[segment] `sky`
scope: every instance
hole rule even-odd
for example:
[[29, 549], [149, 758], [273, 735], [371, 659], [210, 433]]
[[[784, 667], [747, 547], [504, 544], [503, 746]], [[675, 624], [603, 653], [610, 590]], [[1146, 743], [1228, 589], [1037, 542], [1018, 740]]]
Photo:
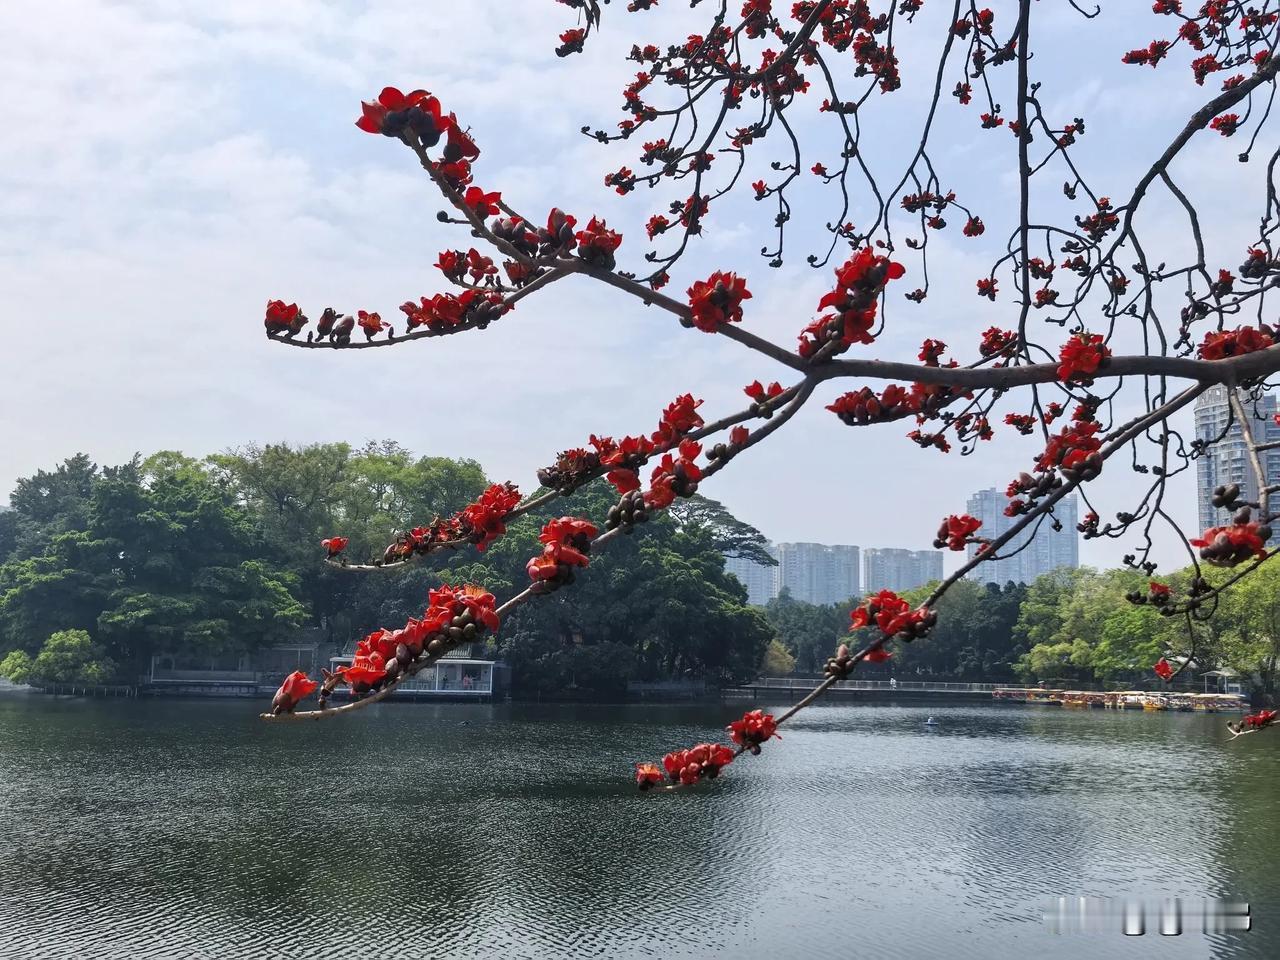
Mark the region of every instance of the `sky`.
[[[365, 307], [399, 322], [398, 303], [448, 289], [433, 264], [439, 251], [472, 243], [434, 217], [442, 202], [405, 147], [354, 128], [360, 104], [386, 85], [429, 88], [471, 131], [483, 150], [475, 179], [536, 219], [556, 205], [584, 220], [597, 213], [625, 234], [619, 266], [643, 268], [643, 222], [681, 192], [670, 188], [618, 197], [601, 182], [605, 173], [636, 162], [636, 142], [603, 147], [578, 133], [583, 124], [613, 128], [635, 66], [622, 59], [633, 42], [671, 42], [704, 27], [708, 13], [677, 4], [630, 16], [614, 4], [585, 54], [561, 60], [552, 51], [575, 13], [549, 0], [388, 1], [372, 4], [237, 0], [198, 5], [172, 0], [6, 0], [0, 13], [0, 229], [0, 288], [5, 294], [0, 370], [0, 490], [81, 450], [106, 465], [165, 448], [200, 456], [251, 443], [397, 440], [416, 453], [476, 458], [493, 478], [535, 488], [535, 470], [594, 433], [618, 435], [652, 430], [664, 405], [684, 391], [704, 398], [708, 420], [741, 407], [743, 384], [785, 378], [785, 369], [725, 339], [682, 329], [668, 316], [584, 278], [571, 278], [527, 300], [489, 331], [371, 351], [300, 351], [267, 343], [260, 324], [267, 299], [296, 300], [313, 319], [330, 303], [346, 313]], [[773, 540], [926, 548], [942, 516], [963, 511], [969, 492], [1006, 483], [1033, 460], [1040, 444], [1006, 430], [971, 458], [918, 450], [900, 423], [853, 431], [824, 409], [848, 384], [826, 384], [806, 410], [702, 489]], [[1147, 5], [1105, 0], [1101, 16], [1088, 22], [1063, 4], [1035, 6], [1036, 66], [1046, 110], [1057, 123], [1084, 116], [1088, 129], [1074, 155], [1101, 191], [1119, 198], [1217, 86], [1196, 87], [1184, 62], [1161, 72], [1119, 64], [1121, 54], [1169, 31]], [[986, 222], [987, 234], [970, 242], [954, 227], [930, 238], [932, 295], [921, 305], [894, 303], [885, 337], [858, 355], [912, 360], [923, 337], [943, 338], [967, 362], [986, 326], [1017, 323], [1011, 296], [992, 306], [973, 291], [1017, 221], [1013, 137], [977, 128], [978, 102], [965, 109], [943, 96], [934, 165]], [[800, 186], [785, 267], [770, 270], [758, 250], [772, 239], [769, 212], [747, 198], [719, 205], [668, 289], [676, 294], [716, 269], [734, 269], [749, 280], [745, 327], [789, 345], [831, 285], [830, 269], [809, 269], [804, 255], [821, 246], [834, 195], [811, 178]], [[1181, 185], [1204, 203], [1209, 266], [1236, 267], [1255, 227], [1265, 165], [1236, 163], [1240, 145], [1203, 132], [1173, 168]], [[891, 181], [916, 142], [951, 4], [934, 0], [896, 39], [905, 84], [864, 111], [868, 161]], [[1141, 223], [1156, 255], [1186, 256], [1185, 219], [1164, 197], [1152, 202]], [[1118, 466], [1092, 485], [1104, 513], [1132, 506], [1133, 475]], [[804, 163], [837, 161], [823, 118], [812, 112], [799, 122], [815, 144]], [[1194, 524], [1195, 486], [1187, 475], [1171, 482], [1168, 501], [1175, 516]], [[1082, 543], [1083, 562], [1110, 567], [1133, 543]], [[1047, 175], [1032, 214], [1062, 214], [1061, 176]], [[999, 24], [1012, 20], [1009, 2], [992, 4]], [[1180, 564], [1165, 538], [1155, 556]]]

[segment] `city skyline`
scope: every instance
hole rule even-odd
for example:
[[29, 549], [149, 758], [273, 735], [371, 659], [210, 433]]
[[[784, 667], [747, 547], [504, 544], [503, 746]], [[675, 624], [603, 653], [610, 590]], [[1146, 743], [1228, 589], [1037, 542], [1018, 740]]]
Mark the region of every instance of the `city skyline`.
[[[1078, 498], [1074, 493], [1065, 497], [1056, 505], [1052, 516], [1057, 522], [1057, 527], [1047, 518], [1019, 536], [998, 551], [997, 558], [978, 565], [965, 576], [977, 582], [1003, 584], [1010, 582], [1029, 584], [1042, 575], [1063, 568], [1079, 567]], [[993, 539], [1009, 531], [1021, 518], [1006, 516], [1005, 509], [1010, 500], [1001, 489], [987, 488], [973, 493], [967, 500], [966, 512], [983, 522], [977, 536]], [[966, 557], [971, 560], [977, 555], [978, 546], [971, 544], [966, 549]]]
[[911, 550], [900, 548], [864, 548], [853, 544], [779, 543], [766, 542], [765, 550], [779, 562], [773, 566], [762, 565], [743, 557], [725, 556], [726, 571], [735, 575], [747, 589], [749, 604], [763, 606], [786, 589], [794, 599], [817, 604], [837, 603], [884, 589], [903, 592], [943, 578], [943, 556], [940, 550]]
[[824, 544], [809, 542], [777, 543], [778, 573], [779, 590], [786, 588], [795, 599], [814, 604], [838, 603], [861, 595], [861, 564], [860, 547], [849, 544]]
[[[763, 606], [779, 594], [778, 565], [768, 566], [756, 563], [747, 558], [727, 556], [725, 560], [726, 571], [735, 575], [747, 589], [749, 605]], [[764, 548], [777, 560], [777, 554], [773, 544], [769, 542]]]
[[943, 554], [937, 549], [921, 550], [888, 547], [884, 548], [867, 548], [863, 550], [864, 567], [863, 586], [866, 593], [871, 594], [887, 588], [900, 593], [943, 578]]
[[[1207, 390], [1196, 402], [1194, 410], [1196, 439], [1212, 441], [1221, 436], [1196, 462], [1198, 520], [1200, 531], [1230, 523], [1233, 511], [1212, 506], [1214, 487], [1235, 483], [1241, 486], [1241, 501], [1258, 501], [1258, 487], [1239, 422], [1232, 415], [1229, 395], [1226, 387], [1216, 386]], [[1256, 443], [1280, 441], [1280, 426], [1275, 421], [1277, 405], [1275, 396], [1269, 393], [1263, 395], [1256, 405], [1245, 404], [1245, 410], [1252, 418], [1251, 427]], [[1280, 482], [1280, 449], [1259, 451], [1268, 486]], [[1273, 544], [1280, 542], [1279, 534], [1268, 541]]]

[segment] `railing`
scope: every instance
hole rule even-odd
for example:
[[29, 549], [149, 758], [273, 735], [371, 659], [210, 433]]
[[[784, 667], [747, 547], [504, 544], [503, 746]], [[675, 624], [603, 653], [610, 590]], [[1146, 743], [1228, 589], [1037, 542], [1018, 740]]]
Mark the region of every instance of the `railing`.
[[131, 685], [119, 684], [112, 685], [73, 683], [49, 683], [40, 685], [37, 689], [46, 694], [97, 697], [137, 697], [139, 688]]
[[153, 682], [208, 683], [257, 683], [260, 679], [258, 672], [248, 671], [189, 670], [167, 669], [155, 669], [148, 678]]
[[447, 686], [439, 686], [434, 682], [434, 678], [405, 680], [397, 688], [406, 692], [423, 693], [468, 694], [488, 695], [492, 693], [492, 678], [487, 682], [474, 682], [469, 686], [459, 683], [451, 683]]
[[[952, 692], [987, 693], [1007, 685], [991, 683], [939, 682], [927, 681], [890, 681], [849, 679], [840, 681], [833, 685], [835, 689], [875, 691], [920, 692]], [[764, 677], [743, 685], [743, 687], [811, 691], [823, 682], [820, 678]]]

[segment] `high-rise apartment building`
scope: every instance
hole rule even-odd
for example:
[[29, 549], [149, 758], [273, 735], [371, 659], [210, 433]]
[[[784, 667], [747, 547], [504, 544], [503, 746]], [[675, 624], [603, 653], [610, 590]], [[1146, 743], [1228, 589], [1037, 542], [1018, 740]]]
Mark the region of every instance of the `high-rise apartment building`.
[[[1258, 490], [1241, 426], [1231, 415], [1229, 395], [1225, 386], [1213, 386], [1199, 397], [1195, 405], [1196, 438], [1213, 444], [1197, 461], [1197, 488], [1199, 532], [1214, 526], [1230, 523], [1231, 511], [1213, 507], [1211, 500], [1215, 486], [1238, 483], [1242, 491], [1241, 499], [1257, 501]], [[1244, 401], [1255, 443], [1280, 441], [1280, 427], [1275, 422], [1276, 398], [1265, 393], [1257, 404]], [[1280, 448], [1259, 453], [1269, 486], [1280, 481]], [[1280, 532], [1270, 541], [1274, 544], [1280, 540]]]
[[868, 548], [862, 551], [864, 564], [863, 569], [862, 586], [865, 594], [873, 594], [885, 589], [900, 593], [943, 578], [943, 554], [937, 550], [925, 550], [917, 551], [894, 548]]
[[[748, 602], [753, 605], [764, 606], [779, 594], [779, 569], [778, 565], [766, 566], [742, 557], [725, 557], [726, 571], [735, 575], [748, 590]], [[777, 550], [773, 544], [767, 544], [766, 549], [777, 560]]]
[[777, 545], [779, 587], [787, 589], [795, 599], [815, 604], [838, 603], [860, 595], [860, 554], [857, 545], [828, 545], [812, 543], [783, 543]]
[[[1078, 548], [1078, 500], [1073, 493], [1055, 504], [1054, 515], [1061, 524], [1061, 530], [1054, 530], [1049, 520], [1041, 522], [1032, 542], [1027, 543], [1036, 529], [1035, 525], [997, 552], [1004, 558], [981, 563], [968, 574], [968, 578], [983, 583], [1003, 584], [1010, 582], [1029, 584], [1042, 575], [1061, 568], [1074, 568], [1079, 565]], [[974, 493], [967, 502], [966, 512], [983, 522], [977, 535], [993, 539], [1008, 531], [1021, 518], [1005, 516], [1004, 510], [1009, 501], [1003, 491], [992, 488]], [[971, 560], [976, 554], [976, 546], [970, 544], [966, 554]]]

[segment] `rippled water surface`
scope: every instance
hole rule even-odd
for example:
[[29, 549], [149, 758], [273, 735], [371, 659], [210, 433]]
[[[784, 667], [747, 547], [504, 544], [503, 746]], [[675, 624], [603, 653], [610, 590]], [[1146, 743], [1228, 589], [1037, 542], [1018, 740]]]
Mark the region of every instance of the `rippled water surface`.
[[[280, 726], [261, 725], [248, 702], [87, 701], [0, 697], [0, 957], [674, 957], [705, 958], [1280, 957], [1279, 734], [1224, 742], [1221, 717], [998, 706], [933, 708], [942, 726], [926, 730], [921, 708], [859, 705], [820, 706], [800, 715], [759, 758], [743, 757], [721, 780], [692, 791], [640, 796], [630, 784], [631, 763], [710, 737], [742, 708], [731, 704], [669, 707], [382, 705], [342, 721]], [[1252, 906], [1253, 932], [1206, 937], [1192, 921], [1181, 937], [1143, 937], [1054, 935], [1041, 919], [1050, 897], [1243, 897]]]

